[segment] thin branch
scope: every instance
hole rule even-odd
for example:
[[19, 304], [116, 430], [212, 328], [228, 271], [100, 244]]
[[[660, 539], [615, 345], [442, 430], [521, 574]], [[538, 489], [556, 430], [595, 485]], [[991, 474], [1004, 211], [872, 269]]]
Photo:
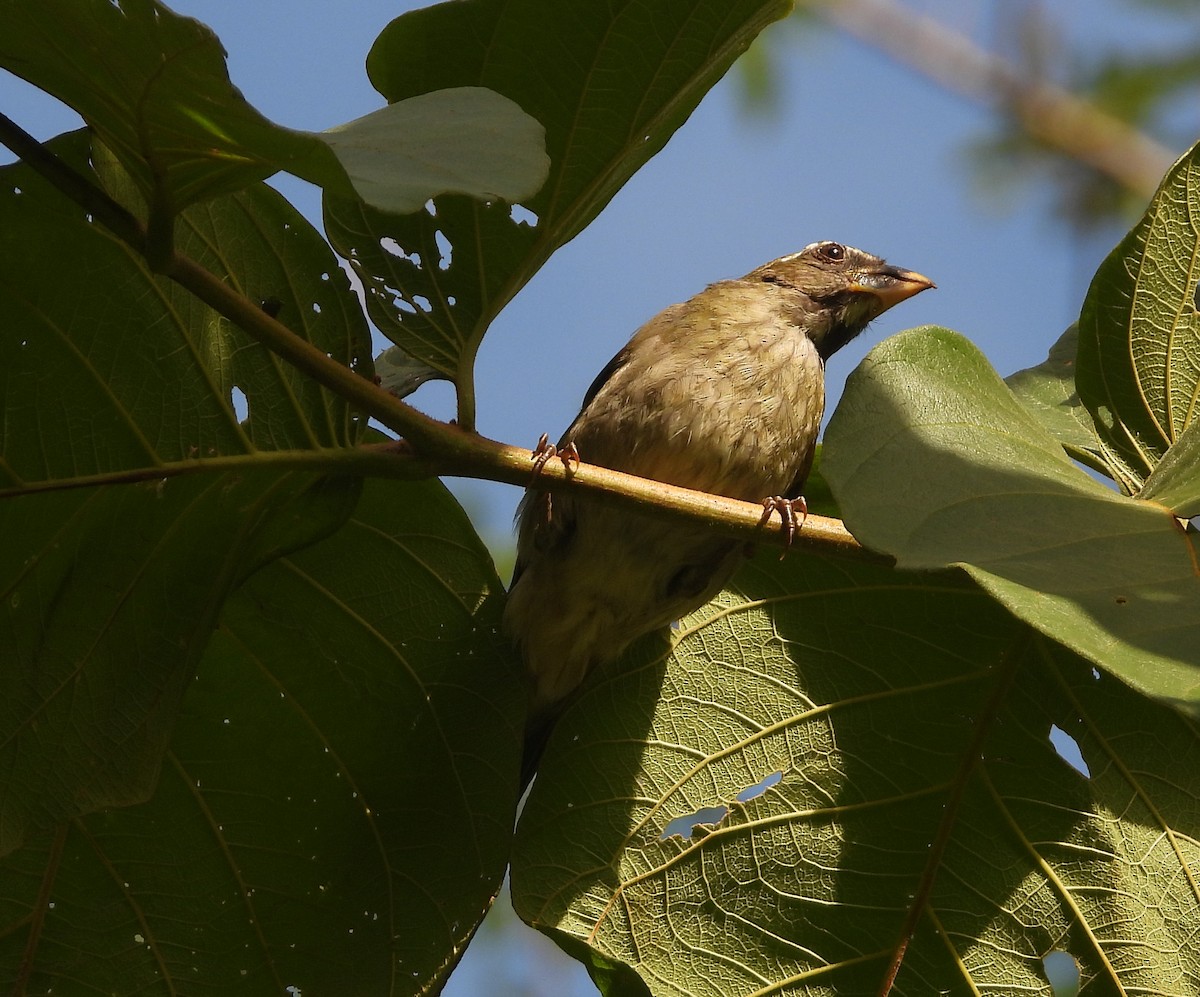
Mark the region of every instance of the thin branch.
[[[460, 429], [435, 421], [343, 365], [266, 313], [259, 304], [235, 292], [226, 282], [188, 257], [159, 246], [154, 270], [175, 281], [260, 343], [369, 416], [400, 435], [423, 452], [455, 451], [465, 435]], [[0, 114], [0, 141], [60, 191], [145, 258], [148, 251], [148, 234], [142, 223], [98, 186], [67, 164], [9, 118]]]
[[255, 302], [241, 295], [217, 276], [189, 257], [174, 252], [163, 266], [162, 272], [270, 350], [356, 408], [409, 441], [419, 452], [430, 455], [444, 451], [455, 453], [470, 436], [457, 427], [434, 420], [331, 357], [268, 314]]
[[[443, 475], [488, 479], [523, 486], [531, 482], [531, 451], [487, 439], [456, 425], [432, 419], [351, 370], [299, 336], [190, 257], [171, 251], [158, 264], [163, 275], [175, 281], [260, 343], [340, 397], [404, 438], [394, 443], [312, 454], [256, 454], [193, 460], [67, 481], [23, 484], [5, 490], [4, 495], [82, 486], [156, 480], [188, 473], [206, 472], [248, 460], [310, 470], [348, 471], [384, 477], [416, 478]], [[728, 535], [755, 542], [784, 543], [784, 534], [777, 524], [762, 524], [762, 506], [681, 488], [586, 464], [569, 471], [553, 460], [542, 471], [538, 482], [550, 490], [577, 489], [608, 496], [610, 500], [662, 518], [683, 515]], [[147, 251], [147, 232], [139, 221], [86, 177], [79, 174], [10, 120], [0, 115], [0, 140], [62, 192], [141, 255]], [[878, 559], [859, 546], [840, 521], [811, 515], [796, 539], [797, 546]]]
[[[551, 490], [574, 488], [603, 496], [609, 501], [650, 516], [677, 519], [681, 514], [722, 534], [751, 542], [783, 546], [787, 541], [777, 517], [763, 524], [763, 505], [696, 491], [584, 463], [567, 471], [559, 461], [548, 461], [537, 481]], [[498, 480], [519, 485], [529, 485], [532, 452], [477, 437], [480, 448], [471, 448], [452, 461], [433, 460], [441, 474]], [[894, 559], [864, 549], [839, 520], [810, 514], [796, 536], [793, 546], [892, 564]], [[511, 474], [516, 461], [517, 477]]]
[[119, 238], [141, 254], [145, 252], [145, 229], [137, 219], [86, 177], [75, 170], [4, 114], [0, 112], [0, 142], [60, 191], [103, 224]]
[[1022, 68], [977, 46], [967, 38], [893, 0], [808, 0], [808, 7], [834, 25], [950, 91], [987, 106], [999, 105], [1013, 115], [1028, 134], [1063, 154], [1081, 162], [1133, 192], [1150, 196], [1175, 160], [1177, 155], [1131, 126], [1070, 91], [1038, 79], [1030, 79]]
[[270, 467], [281, 472], [294, 471], [318, 474], [339, 474], [412, 480], [431, 477], [430, 464], [410, 451], [401, 453], [396, 449], [403, 444], [389, 443], [344, 447], [317, 447], [301, 450], [261, 450], [225, 455], [197, 456], [97, 473], [30, 481], [20, 481], [0, 486], [0, 499], [86, 488], [147, 482], [164, 482], [172, 478], [203, 474], [241, 473]]

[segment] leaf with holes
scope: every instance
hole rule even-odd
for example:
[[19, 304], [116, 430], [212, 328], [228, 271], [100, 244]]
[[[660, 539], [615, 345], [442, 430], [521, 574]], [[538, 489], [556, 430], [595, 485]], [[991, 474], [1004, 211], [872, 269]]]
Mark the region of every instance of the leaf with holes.
[[1181, 158], [1164, 179], [1141, 221], [1104, 261], [1091, 284], [1081, 312], [1077, 380], [1080, 398], [1094, 416], [1106, 457], [1116, 477], [1129, 493], [1136, 494], [1172, 445], [1195, 419], [1200, 379], [1200, 149], [1199, 144]]
[[[12, 850], [27, 831], [82, 813], [144, 799], [151, 788], [183, 693], [227, 593], [244, 575], [274, 558], [329, 533], [349, 514], [360, 491], [357, 479], [326, 475], [360, 432], [350, 408], [299, 375], [181, 290], [148, 272], [141, 261], [26, 167], [5, 167], [0, 184], [0, 362], [5, 384], [0, 425], [0, 535], [0, 647], [0, 739], [4, 784], [0, 796], [0, 852]], [[347, 364], [366, 340], [366, 329], [346, 279], [316, 233], [274, 191], [258, 188], [193, 209], [180, 221], [180, 241], [242, 292], [277, 305], [281, 322]], [[80, 133], [55, 142], [55, 151], [86, 172], [87, 138]], [[244, 420], [234, 408], [235, 388], [250, 407]]]
[[1016, 399], [973, 345], [948, 329], [926, 328], [901, 333], [876, 347], [853, 374], [825, 435], [824, 473], [840, 503], [847, 526], [865, 546], [893, 555], [901, 568], [926, 569], [962, 565], [980, 585], [1022, 619], [1143, 692], [1200, 715], [1200, 584], [1193, 541], [1164, 506], [1123, 496], [1095, 481], [1069, 460], [1057, 440]]
[[[358, 199], [382, 211], [396, 213], [416, 212], [432, 197], [448, 193], [464, 194], [482, 200], [504, 199], [514, 201], [533, 196], [544, 182], [549, 169], [542, 126], [510, 100], [482, 87], [459, 87], [423, 94], [398, 102], [321, 134], [346, 170]], [[329, 189], [338, 190], [333, 183], [325, 183]]]
[[289, 129], [270, 122], [249, 104], [229, 80], [222, 43], [208, 27], [153, 0], [123, 0], [118, 4], [89, 0], [45, 0], [39, 4], [0, 4], [0, 64], [74, 107], [116, 155], [151, 204], [172, 214], [195, 202], [242, 189], [283, 169], [346, 197], [358, 197], [385, 210], [415, 211], [430, 197], [450, 191], [481, 197], [521, 198], [536, 192], [547, 172], [540, 125], [509, 100], [478, 87], [421, 95], [319, 134]]
[[31, 842], [0, 867], [0, 978], [11, 981], [23, 973], [26, 992], [70, 992], [80, 978], [103, 992], [262, 994], [418, 993], [438, 989], [500, 884], [515, 810], [521, 693], [510, 651], [497, 638], [502, 588], [464, 513], [439, 483], [371, 482], [351, 519], [334, 537], [264, 568], [231, 597], [187, 697], [157, 791], [145, 805], [81, 817]]
[[[724, 997], [781, 991], [811, 994], [1051, 993], [1043, 956], [1065, 951], [1096, 992], [1183, 992], [1200, 967], [1191, 934], [1200, 917], [1200, 898], [1187, 872], [1199, 860], [1200, 740], [1188, 719], [1147, 701], [1026, 628], [957, 574], [910, 574], [843, 560], [792, 557], [782, 565], [764, 551], [718, 600], [684, 620], [669, 651], [653, 638], [636, 646], [626, 660], [595, 675], [562, 718], [520, 821], [511, 874], [518, 913], [586, 963], [598, 981], [627, 993]], [[1074, 737], [1084, 762], [1072, 768], [1050, 741], [1054, 729]]]
[[546, 185], [516, 208], [497, 200], [487, 205], [455, 196], [437, 197], [426, 212], [393, 217], [351, 201], [326, 198], [326, 226], [332, 241], [363, 281], [372, 322], [408, 355], [459, 386], [461, 423], [470, 427], [474, 418], [472, 362], [489, 322], [553, 252], [579, 232], [641, 165], [661, 148], [702, 97], [764, 26], [788, 12], [786, 0], [669, 0], [653, 4], [564, 4], [555, 0], [470, 0], [410, 12], [394, 20], [378, 38], [367, 61], [372, 83], [392, 102], [448, 87], [485, 86], [509, 98], [544, 125], [551, 167]]

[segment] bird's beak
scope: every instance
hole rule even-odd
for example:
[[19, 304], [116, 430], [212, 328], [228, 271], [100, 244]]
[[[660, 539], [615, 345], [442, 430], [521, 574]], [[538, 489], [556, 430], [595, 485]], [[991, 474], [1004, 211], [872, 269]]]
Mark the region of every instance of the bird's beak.
[[935, 284], [922, 274], [888, 265], [884, 265], [878, 269], [862, 273], [850, 285], [850, 291], [873, 294], [881, 303], [885, 310], [927, 289], [936, 288]]

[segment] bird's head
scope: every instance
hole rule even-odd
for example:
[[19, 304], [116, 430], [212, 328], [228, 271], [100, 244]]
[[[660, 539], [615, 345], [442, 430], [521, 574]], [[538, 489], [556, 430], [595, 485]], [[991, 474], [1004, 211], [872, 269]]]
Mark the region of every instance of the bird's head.
[[767, 263], [748, 274], [746, 279], [772, 283], [799, 293], [798, 303], [805, 330], [823, 358], [827, 358], [864, 330], [868, 323], [894, 305], [936, 285], [922, 274], [889, 265], [884, 260], [856, 248], [830, 241], [812, 243], [800, 251]]

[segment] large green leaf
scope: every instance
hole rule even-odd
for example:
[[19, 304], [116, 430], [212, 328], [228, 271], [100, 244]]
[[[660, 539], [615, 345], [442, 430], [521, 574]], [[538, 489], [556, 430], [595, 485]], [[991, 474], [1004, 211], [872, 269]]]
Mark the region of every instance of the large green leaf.
[[[178, 705], [227, 592], [250, 570], [333, 530], [353, 508], [360, 484], [351, 478], [322, 478], [328, 456], [342, 454], [359, 430], [349, 407], [300, 376], [180, 289], [148, 272], [143, 262], [25, 166], [5, 167], [0, 188], [0, 366], [3, 372], [0, 429], [0, 615], [0, 751], [5, 779], [0, 796], [0, 853], [15, 847], [28, 825], [43, 826], [92, 809], [144, 799], [153, 783]], [[262, 187], [191, 209], [180, 222], [180, 242], [240, 290], [278, 306], [280, 319], [331, 355], [349, 364], [367, 338], [361, 313], [327, 246], [279, 196]], [[86, 171], [87, 138], [80, 133], [55, 143], [56, 151]], [[249, 405], [245, 421], [234, 408], [235, 388]]]
[[549, 179], [535, 197], [522, 199], [523, 212], [498, 202], [484, 204], [453, 196], [436, 198], [427, 211], [404, 217], [389, 216], [354, 202], [326, 199], [326, 222], [332, 241], [362, 279], [372, 320], [387, 336], [431, 375], [456, 380], [460, 394], [460, 418], [468, 425], [473, 417], [472, 363], [484, 332], [493, 317], [554, 251], [580, 231], [641, 165], [660, 149], [714, 83], [765, 25], [787, 13], [789, 0], [664, 0], [651, 4], [627, 0], [612, 4], [565, 3], [560, 0], [466, 0], [406, 13], [386, 28], [371, 50], [367, 68], [376, 87], [392, 102], [446, 87], [484, 86], [507, 96], [544, 125], [551, 166]]
[[30, 828], [45, 827], [76, 814], [146, 799], [152, 789], [184, 689], [209, 638], [224, 597], [247, 571], [309, 540], [348, 514], [357, 495], [357, 481], [249, 472], [1, 500], [0, 609], [0, 856], [16, 847]]
[[[251, 457], [278, 461], [280, 451], [343, 448], [355, 440], [359, 429], [347, 405], [295, 371], [178, 286], [150, 273], [144, 262], [27, 167], [19, 164], [0, 170], [0, 300], [7, 320], [0, 332], [0, 365], [5, 373], [0, 444], [0, 489], [13, 494], [48, 487], [78, 486], [119, 475], [153, 478], [210, 461], [214, 470]], [[179, 220], [179, 247], [248, 297], [271, 308], [293, 331], [370, 376], [369, 339], [360, 308], [329, 248], [310, 225], [273, 190], [262, 186], [192, 209]], [[86, 171], [87, 137], [77, 132], [55, 143], [55, 150]], [[233, 404], [235, 388], [249, 409], [239, 413]], [[116, 176], [106, 180], [122, 196], [129, 195]]]
[[1080, 400], [1075, 384], [1078, 326], [1071, 326], [1050, 349], [1047, 359], [1041, 364], [1015, 373], [1006, 378], [1005, 382], [1017, 397], [1059, 442], [1071, 457], [1104, 474], [1109, 474], [1095, 426], [1090, 414]]
[[1140, 222], [1104, 261], [1092, 281], [1080, 315], [1077, 384], [1080, 397], [1093, 415], [1110, 465], [1125, 489], [1135, 495], [1167, 451], [1195, 419], [1200, 388], [1200, 149], [1198, 145], [1181, 158], [1167, 175]]
[[84, 979], [90, 992], [156, 994], [338, 994], [411, 994], [438, 990], [500, 884], [514, 815], [522, 701], [510, 651], [496, 638], [502, 588], [467, 518], [440, 484], [373, 482], [347, 524], [328, 540], [263, 568], [231, 598], [185, 703], [157, 792], [145, 805], [84, 816], [31, 842], [0, 869], [0, 978], [11, 982], [23, 971], [28, 993], [74, 993]]
[[[1199, 859], [1200, 739], [1189, 720], [1134, 693], [1028, 629], [954, 573], [906, 574], [875, 566], [795, 556], [782, 566], [765, 551], [717, 601], [682, 622], [669, 655], [652, 639], [589, 683], [555, 731], [519, 826], [512, 871], [514, 901], [520, 914], [586, 962], [608, 992], [725, 996], [773, 993], [835, 995], [883, 993], [895, 967], [895, 995], [1010, 993], [1050, 994], [1042, 957], [1058, 949], [1075, 958], [1089, 993], [1185, 993], [1200, 969], [1192, 939], [1200, 905], [1192, 870]], [[1076, 739], [1090, 776], [1064, 763], [1050, 742], [1052, 725]]]
[[74, 107], [114, 152], [152, 205], [171, 214], [193, 203], [244, 188], [281, 170], [388, 210], [414, 211], [433, 195], [451, 191], [482, 197], [524, 197], [535, 192], [546, 176], [541, 127], [508, 100], [480, 88], [463, 88], [382, 109], [322, 134], [288, 129], [270, 122], [249, 105], [229, 80], [222, 43], [206, 25], [175, 13], [156, 0], [124, 0], [120, 4], [85, 0], [6, 1], [0, 4], [0, 64]]
[[929, 569], [961, 564], [989, 592], [1028, 623], [1144, 692], [1200, 713], [1200, 583], [1192, 541], [1165, 506], [1119, 495], [1090, 478], [1067, 458], [1061, 446], [1012, 394], [973, 345], [948, 330], [929, 328], [905, 332], [877, 346], [848, 380], [846, 392], [827, 430], [824, 472], [838, 498], [848, 527], [865, 546], [893, 555], [901, 568]]

